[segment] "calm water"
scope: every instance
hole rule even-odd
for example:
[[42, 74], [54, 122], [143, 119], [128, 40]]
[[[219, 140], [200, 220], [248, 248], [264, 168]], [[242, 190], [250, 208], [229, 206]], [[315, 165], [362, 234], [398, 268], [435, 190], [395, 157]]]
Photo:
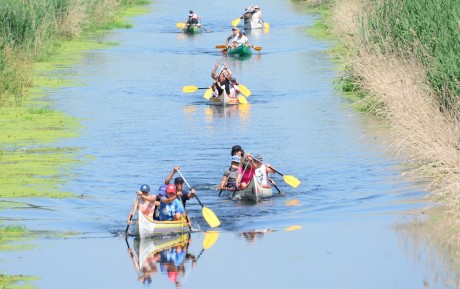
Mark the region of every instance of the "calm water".
[[[84, 232], [74, 237], [36, 240], [34, 250], [2, 253], [0, 266], [5, 273], [40, 276], [34, 284], [44, 288], [139, 288], [144, 286], [129, 255], [127, 244], [122, 236], [135, 191], [145, 182], [157, 188], [175, 165], [180, 165], [184, 178], [197, 189], [201, 201], [221, 219], [220, 234], [210, 247], [203, 251], [207, 238], [203, 232], [210, 229], [201, 216], [201, 207], [195, 199], [187, 202], [187, 209], [194, 222], [190, 245], [181, 249], [189, 252], [177, 276], [169, 273], [161, 254], [151, 256], [158, 273], [153, 272], [150, 286], [170, 288], [285, 288], [288, 284], [292, 288], [455, 288], [456, 277], [428, 242], [395, 229], [395, 224], [404, 224], [413, 218], [403, 213], [424, 207], [425, 203], [413, 201], [428, 194], [404, 176], [398, 160], [385, 153], [385, 127], [357, 112], [333, 89], [338, 70], [327, 52], [335, 43], [311, 38], [305, 32], [317, 16], [307, 14], [289, 1], [259, 1], [265, 17], [272, 27], [268, 33], [259, 32], [249, 34], [250, 42], [263, 47], [263, 51], [244, 61], [226, 58], [214, 45], [223, 44], [230, 33], [230, 21], [241, 15], [248, 3], [239, 0], [229, 3], [182, 1], [153, 1], [151, 13], [133, 18], [133, 29], [108, 32], [102, 40], [120, 43], [115, 47], [85, 53], [84, 59], [63, 73], [83, 86], [63, 88], [49, 93], [55, 108], [81, 119], [83, 125], [79, 138], [63, 141], [61, 145], [82, 147], [81, 162], [75, 169], [75, 177], [62, 188], [85, 197], [78, 199], [30, 199], [25, 201], [41, 208], [24, 210], [11, 209], [1, 212], [7, 223], [22, 224], [35, 231]], [[239, 143], [247, 152], [263, 154], [265, 160], [283, 173], [297, 177], [303, 183], [295, 189], [286, 184], [280, 176], [273, 177], [284, 194], [256, 204], [230, 201], [224, 193], [220, 198], [216, 189], [224, 169], [230, 163], [230, 147]], [[217, 62], [226, 63], [240, 82], [253, 91], [246, 106], [223, 108], [211, 107], [202, 96], [204, 91], [188, 94], [180, 92], [184, 85], [209, 86], [212, 67]], [[184, 22], [190, 9], [194, 9], [211, 32], [191, 37], [178, 33], [175, 22]], [[160, 240], [140, 244], [129, 237], [129, 246], [137, 259], [139, 251], [161, 249]], [[180, 255], [178, 251], [170, 249], [169, 255]], [[287, 206], [291, 201], [298, 201], [297, 206]], [[298, 225], [297, 230], [284, 230]]]

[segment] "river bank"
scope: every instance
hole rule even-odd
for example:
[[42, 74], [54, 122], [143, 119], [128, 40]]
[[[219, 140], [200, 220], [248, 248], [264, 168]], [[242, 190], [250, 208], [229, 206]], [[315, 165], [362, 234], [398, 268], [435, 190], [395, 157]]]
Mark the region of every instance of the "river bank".
[[[459, 6], [450, 1], [445, 5], [434, 8], [422, 8], [433, 3], [402, 7], [394, 4], [394, 11], [390, 0], [386, 5], [375, 5], [365, 1], [313, 1], [305, 1], [311, 5], [325, 5], [327, 12], [323, 14], [324, 26], [338, 37], [339, 44], [333, 53], [338, 59], [342, 67], [341, 88], [345, 92], [353, 95], [357, 109], [378, 116], [391, 126], [392, 138], [389, 149], [404, 159], [408, 174], [417, 179], [432, 192], [427, 198], [437, 205], [422, 212], [431, 215], [430, 222], [423, 222], [425, 233], [444, 251], [460, 266], [460, 226], [458, 222], [460, 202], [458, 196], [458, 188], [460, 184], [460, 169], [458, 139], [460, 132], [459, 111], [457, 103], [458, 79], [450, 81], [449, 77], [459, 74], [446, 72], [459, 66], [458, 59], [444, 60], [442, 65], [436, 64], [436, 59], [427, 55], [431, 52], [431, 43], [425, 43], [424, 38], [431, 33], [435, 32], [431, 37], [444, 45], [436, 50], [439, 59], [448, 59], [449, 44], [455, 52], [460, 49], [458, 41], [451, 44], [451, 40], [458, 38], [460, 29], [458, 22]], [[391, 23], [383, 27], [378, 22], [390, 23], [393, 18], [403, 26], [394, 26], [402, 30], [397, 34], [402, 38], [407, 37], [407, 41], [401, 43], [391, 38]], [[413, 13], [423, 15], [419, 24], [414, 20]], [[446, 15], [439, 18], [426, 16], [431, 13]], [[373, 37], [383, 39], [383, 44], [376, 41], [372, 41]], [[400, 43], [397, 49], [391, 46]], [[436, 86], [443, 82], [442, 89]], [[407, 14], [399, 13], [407, 9]], [[434, 19], [447, 19], [440, 22]], [[426, 9], [429, 13], [421, 13]]]
[[[25, 201], [20, 201], [16, 198], [70, 198], [83, 197], [62, 188], [65, 182], [74, 177], [73, 169], [89, 160], [91, 156], [78, 157], [77, 153], [83, 148], [63, 146], [58, 143], [64, 139], [77, 137], [81, 126], [81, 120], [64, 114], [63, 112], [52, 109], [52, 104], [47, 98], [48, 94], [63, 87], [83, 85], [72, 80], [73, 75], [59, 73], [64, 69], [78, 62], [86, 50], [104, 49], [118, 44], [102, 42], [99, 36], [104, 30], [131, 26], [127, 19], [133, 16], [148, 12], [147, 8], [138, 5], [146, 4], [146, 1], [136, 1], [127, 6], [119, 6], [116, 14], [110, 13], [110, 21], [102, 21], [87, 31], [75, 31], [70, 40], [66, 37], [55, 41], [53, 51], [49, 51], [45, 59], [41, 58], [37, 62], [23, 61], [21, 65], [12, 61], [18, 55], [8, 54], [2, 49], [2, 64], [9, 63], [15, 72], [24, 75], [23, 80], [9, 84], [8, 89], [1, 85], [0, 127], [2, 131], [0, 137], [0, 210], [11, 209], [31, 209], [36, 206]], [[48, 232], [46, 236], [41, 233], [28, 231], [24, 226], [3, 226], [0, 222], [0, 251], [32, 249], [25, 240], [54, 235], [70, 234], [65, 232]], [[23, 288], [28, 282], [38, 279], [32, 276], [0, 274], [0, 286], [7, 288]], [[11, 73], [11, 68], [2, 67], [2, 74]], [[14, 84], [19, 86], [11, 89]]]

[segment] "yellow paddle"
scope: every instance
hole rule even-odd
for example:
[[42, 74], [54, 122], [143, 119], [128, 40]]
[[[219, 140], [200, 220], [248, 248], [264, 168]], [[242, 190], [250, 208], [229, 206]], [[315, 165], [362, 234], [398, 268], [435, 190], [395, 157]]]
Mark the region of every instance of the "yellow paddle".
[[252, 93], [246, 86], [242, 84], [238, 84], [238, 86], [241, 92], [242, 93], [247, 97], [249, 97]]
[[266, 22], [264, 22], [263, 25], [265, 29], [270, 29], [270, 25]]
[[284, 175], [279, 172], [272, 167], [270, 166], [271, 169], [276, 173], [282, 176], [285, 182], [291, 186], [295, 188], [296, 187], [300, 185], [300, 181], [295, 177], [290, 175]]
[[[204, 207], [204, 206], [199, 199], [197, 195], [194, 196], [202, 207], [202, 213], [205, 220], [206, 220], [210, 227], [214, 228], [220, 225], [220, 222], [216, 215], [215, 215], [213, 211], [208, 208]], [[190, 186], [183, 176], [179, 170], [177, 171], [184, 180], [184, 181], [189, 189], [191, 190], [191, 188]]]
[[248, 103], [246, 99], [243, 95], [239, 94], [237, 97], [239, 101], [240, 104], [246, 104]]
[[177, 24], [176, 22], [176, 27], [181, 29], [184, 28], [186, 24], [182, 22], [178, 22]]
[[[217, 49], [226, 49], [227, 47], [228, 46], [221, 44], [219, 44], [214, 47]], [[253, 49], [258, 51], [262, 50], [263, 47], [261, 46], [254, 46]]]
[[182, 91], [184, 93], [189, 93], [196, 92], [198, 90], [205, 89], [209, 89], [209, 87], [205, 87], [189, 86], [183, 86]]
[[234, 19], [231, 23], [231, 25], [235, 27], [235, 26], [239, 26], [237, 25], [239, 24], [241, 19], [239, 18]]
[[205, 99], [210, 99], [212, 96], [213, 91], [212, 88], [210, 88], [206, 90], [203, 96]]

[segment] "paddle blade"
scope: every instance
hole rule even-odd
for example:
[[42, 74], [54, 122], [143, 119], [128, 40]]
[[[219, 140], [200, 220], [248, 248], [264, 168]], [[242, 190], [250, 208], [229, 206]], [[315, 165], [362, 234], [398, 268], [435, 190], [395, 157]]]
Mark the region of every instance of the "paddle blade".
[[283, 178], [286, 183], [295, 188], [296, 187], [300, 185], [300, 181], [296, 178], [294, 176], [284, 175]]
[[194, 86], [184, 86], [182, 90], [183, 93], [187, 93], [196, 92], [198, 89], [198, 87]]
[[238, 98], [240, 104], [247, 104], [247, 100], [244, 96], [240, 94], [237, 98]]
[[206, 90], [203, 96], [205, 99], [210, 99], [212, 96], [213, 90], [210, 88]]
[[228, 47], [225, 45], [216, 45], [215, 48], [219, 49], [223, 49]]
[[252, 92], [244, 85], [242, 84], [238, 84], [238, 86], [241, 92], [242, 93], [247, 97], [249, 97], [250, 96]]
[[208, 249], [213, 246], [219, 237], [219, 231], [209, 231], [205, 232], [205, 237], [203, 243], [203, 247], [204, 249]]
[[202, 213], [205, 220], [206, 220], [210, 227], [214, 228], [220, 225], [220, 221], [219, 220], [212, 210], [208, 209], [210, 208], [203, 207], [202, 209]]
[[235, 19], [231, 22], [232, 27], [233, 26], [238, 26], [238, 25], [240, 22], [240, 18], [237, 18]]
[[253, 48], [255, 49], [253, 50], [260, 51], [262, 50], [262, 47], [260, 46], [254, 46]]
[[176, 27], [180, 29], [181, 29], [185, 27], [185, 23], [181, 22], [177, 22], [179, 23], [176, 23]]
[[270, 29], [270, 25], [266, 22], [264, 22], [263, 25], [265, 29]]

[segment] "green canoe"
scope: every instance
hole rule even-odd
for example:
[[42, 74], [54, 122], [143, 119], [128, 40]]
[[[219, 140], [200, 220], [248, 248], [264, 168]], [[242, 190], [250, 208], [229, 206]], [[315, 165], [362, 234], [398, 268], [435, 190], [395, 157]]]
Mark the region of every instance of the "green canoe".
[[252, 54], [251, 48], [244, 44], [241, 45], [235, 48], [230, 48], [227, 50], [227, 54], [229, 55], [240, 56], [240, 57], [251, 56]]
[[190, 35], [202, 33], [203, 29], [199, 26], [193, 24], [190, 26], [185, 28], [183, 32], [187, 34], [192, 34]]

